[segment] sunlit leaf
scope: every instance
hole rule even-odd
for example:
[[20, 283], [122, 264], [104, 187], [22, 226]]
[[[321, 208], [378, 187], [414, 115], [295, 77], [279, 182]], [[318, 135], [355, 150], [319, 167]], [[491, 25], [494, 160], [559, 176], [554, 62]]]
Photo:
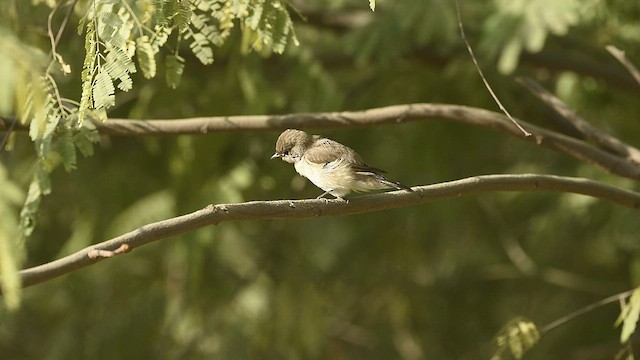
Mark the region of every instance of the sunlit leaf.
[[616, 321], [615, 325], [618, 326], [622, 324], [621, 336], [620, 339], [621, 343], [626, 343], [635, 331], [640, 314], [640, 288], [638, 288], [633, 291], [628, 301], [623, 307], [621, 311], [620, 315]]
[[498, 360], [502, 358], [501, 355], [504, 351], [508, 349], [511, 355], [517, 359], [521, 359], [527, 351], [528, 351], [537, 344], [540, 338], [540, 334], [535, 324], [529, 320], [522, 317], [517, 317], [509, 322], [495, 337], [497, 348], [492, 357], [492, 359]]

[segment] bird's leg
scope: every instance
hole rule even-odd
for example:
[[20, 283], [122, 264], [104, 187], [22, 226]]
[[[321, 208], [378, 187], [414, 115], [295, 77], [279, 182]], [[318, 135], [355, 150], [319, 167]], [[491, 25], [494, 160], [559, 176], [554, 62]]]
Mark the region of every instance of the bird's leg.
[[326, 191], [317, 197], [316, 199], [320, 199], [329, 194], [334, 190], [332, 189], [330, 189]]

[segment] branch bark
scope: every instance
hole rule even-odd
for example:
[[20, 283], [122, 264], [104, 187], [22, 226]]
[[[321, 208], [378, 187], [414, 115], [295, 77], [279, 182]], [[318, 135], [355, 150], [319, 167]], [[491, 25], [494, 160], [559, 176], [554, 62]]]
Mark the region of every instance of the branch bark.
[[576, 129], [587, 138], [596, 142], [616, 154], [636, 164], [640, 164], [640, 150], [623, 142], [603, 131], [594, 127], [565, 104], [558, 98], [549, 92], [531, 78], [523, 77], [515, 80], [522, 85], [566, 120]]
[[[94, 264], [99, 261], [134, 249], [143, 245], [209, 225], [215, 225], [227, 221], [245, 221], [263, 219], [306, 218], [358, 214], [428, 203], [437, 200], [490, 192], [521, 191], [541, 191], [575, 193], [613, 202], [634, 209], [640, 209], [640, 193], [633, 192], [587, 179], [545, 175], [525, 174], [521, 175], [486, 175], [430, 185], [413, 187], [414, 192], [399, 191], [355, 197], [347, 203], [340, 201], [326, 201], [322, 199], [304, 200], [253, 201], [244, 203], [209, 205], [202, 209], [185, 215], [145, 225], [132, 231], [109, 240], [93, 245], [60, 259], [38, 266], [20, 271], [22, 286], [28, 287]], [[110, 254], [107, 256], [96, 256], [96, 254]]]
[[[204, 117], [181, 119], [154, 119], [144, 120], [112, 119], [96, 125], [100, 133], [108, 135], [131, 136], [193, 134], [206, 134], [210, 132], [252, 130], [274, 130], [290, 128], [327, 128], [365, 126], [400, 123], [410, 121], [444, 119], [493, 129], [567, 154], [575, 158], [590, 163], [620, 176], [640, 180], [640, 167], [626, 159], [599, 149], [581, 140], [535, 126], [516, 118], [517, 122], [525, 129], [534, 135], [527, 137], [504, 115], [500, 113], [461, 105], [418, 103], [390, 106], [359, 111], [316, 113], [306, 113], [279, 115], [249, 115]], [[10, 118], [0, 118], [0, 131], [6, 130], [11, 124]], [[15, 130], [28, 130], [24, 124], [17, 124]]]

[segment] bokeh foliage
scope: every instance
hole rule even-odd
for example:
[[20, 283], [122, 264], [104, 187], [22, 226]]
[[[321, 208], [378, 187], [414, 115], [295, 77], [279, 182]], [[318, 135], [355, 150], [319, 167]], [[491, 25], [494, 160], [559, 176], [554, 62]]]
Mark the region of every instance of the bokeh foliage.
[[[131, 358], [418, 359], [489, 358], [494, 351], [493, 338], [517, 315], [542, 326], [588, 303], [638, 285], [640, 274], [640, 231], [636, 212], [575, 195], [510, 193], [446, 200], [423, 206], [348, 217], [227, 223], [161, 241], [69, 275], [22, 291], [22, 304], [18, 311], [0, 310], [0, 352], [11, 358]], [[133, 85], [127, 93], [106, 89], [110, 118], [184, 118], [194, 116], [352, 110], [414, 102], [444, 102], [495, 109], [467, 54], [456, 28], [454, 3], [435, 0], [377, 1], [373, 13], [365, 0], [263, 1], [250, 3], [280, 4], [293, 23], [286, 36], [299, 42], [280, 49], [279, 41], [255, 43], [261, 26], [251, 28], [242, 17], [228, 19], [224, 42], [215, 43], [193, 35], [181, 37], [185, 17], [163, 17], [176, 23], [168, 47], [155, 47], [146, 28], [130, 38], [142, 55], [131, 57], [138, 71], [104, 70], [110, 80], [130, 78]], [[95, 140], [89, 128], [78, 138], [78, 128], [68, 125], [53, 132], [14, 134], [0, 160], [0, 247], [28, 255], [11, 263], [0, 255], [0, 269], [41, 264], [148, 223], [195, 210], [211, 203], [315, 197], [319, 190], [297, 176], [289, 165], [269, 160], [278, 132], [215, 133], [204, 136], [150, 137], [101, 137], [90, 157], [79, 156], [63, 167], [65, 135], [80, 149]], [[520, 74], [540, 81], [595, 125], [633, 144], [640, 134], [637, 118], [639, 88], [603, 48], [614, 43], [640, 65], [640, 4], [628, 1], [464, 1], [462, 15], [468, 36], [492, 85], [511, 113], [530, 122], [575, 135], [512, 79]], [[431, 183], [480, 174], [534, 172], [586, 177], [637, 190], [636, 185], [566, 156], [483, 129], [447, 123], [417, 122], [321, 132], [358, 150], [371, 165], [387, 169], [391, 178], [410, 185]], [[47, 16], [55, 2], [32, 3], [16, 0], [3, 2], [0, 26], [0, 115], [22, 115], [13, 98], [26, 97], [27, 90], [20, 87], [48, 64]], [[565, 358], [613, 358], [620, 348], [620, 331], [612, 327], [621, 310], [614, 305], [587, 314], [543, 337], [525, 356], [532, 359]], [[92, 2], [81, 0], [56, 50], [72, 72], [51, 71], [61, 96], [82, 101], [86, 52], [84, 36], [73, 31]], [[18, 214], [35, 180], [39, 191], [52, 189], [38, 204], [37, 227], [20, 243]], [[511, 255], [520, 246], [536, 265], [528, 268]], [[208, 54], [197, 41], [209, 41], [216, 62], [207, 66]], [[41, 150], [49, 148], [57, 155], [43, 163]], [[149, 1], [128, 2], [143, 9]], [[65, 11], [59, 11], [53, 22], [58, 25]], [[164, 19], [153, 11], [148, 19]], [[121, 8], [121, 1], [105, 2]]]

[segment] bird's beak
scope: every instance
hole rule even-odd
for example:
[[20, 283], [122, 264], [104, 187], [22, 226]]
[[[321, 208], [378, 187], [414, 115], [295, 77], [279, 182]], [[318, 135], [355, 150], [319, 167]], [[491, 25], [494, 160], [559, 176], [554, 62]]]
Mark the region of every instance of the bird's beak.
[[277, 153], [274, 153], [271, 157], [270, 159], [279, 158], [281, 157], [281, 155]]

